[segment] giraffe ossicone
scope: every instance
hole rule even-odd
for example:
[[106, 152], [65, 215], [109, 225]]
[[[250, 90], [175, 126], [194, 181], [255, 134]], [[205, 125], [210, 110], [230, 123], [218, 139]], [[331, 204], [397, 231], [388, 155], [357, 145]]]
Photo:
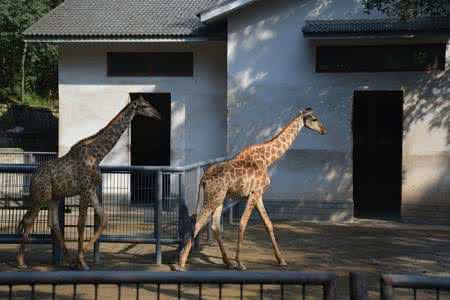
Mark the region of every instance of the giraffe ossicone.
[[[26, 268], [24, 258], [25, 244], [33, 227], [34, 222], [39, 213], [40, 209], [47, 205], [48, 209], [48, 222], [60, 247], [64, 252], [65, 259], [70, 258], [58, 221], [58, 201], [64, 201], [64, 197], [80, 196], [79, 204], [78, 231], [78, 254], [74, 267], [84, 270], [90, 270], [84, 259], [84, 252], [89, 251], [100, 236], [107, 223], [107, 217], [97, 197], [96, 190], [102, 181], [99, 165], [106, 155], [110, 152], [129, 125], [136, 114], [152, 118], [161, 119], [161, 115], [150, 103], [141, 96], [127, 104], [103, 129], [95, 134], [76, 143], [67, 154], [55, 160], [46, 162], [39, 166], [31, 178], [30, 193], [30, 208], [23, 217], [17, 228], [18, 233], [23, 235], [16, 257], [19, 268]], [[84, 230], [87, 212], [90, 204], [99, 216], [100, 224], [90, 241], [84, 246]]]
[[[184, 271], [186, 262], [194, 240], [212, 216], [212, 229], [220, 249], [223, 261], [228, 268], [246, 269], [240, 258], [240, 251], [248, 221], [254, 208], [256, 207], [263, 221], [272, 243], [274, 254], [280, 267], [287, 265], [282, 255], [274, 235], [272, 223], [265, 209], [262, 196], [270, 184], [268, 169], [271, 165], [283, 156], [292, 144], [302, 128], [306, 127], [323, 135], [327, 133], [327, 129], [318, 119], [311, 108], [306, 108], [295, 117], [276, 135], [271, 139], [261, 144], [257, 144], [247, 147], [230, 160], [212, 165], [207, 168], [200, 181], [199, 190], [203, 191], [203, 197], [202, 206], [197, 208], [197, 213], [192, 236], [186, 241], [180, 253], [178, 264], [171, 265], [174, 271]], [[236, 251], [236, 265], [231, 261], [226, 252], [221, 235], [220, 219], [225, 198], [240, 199], [246, 201], [246, 206], [240, 220], [237, 246]]]

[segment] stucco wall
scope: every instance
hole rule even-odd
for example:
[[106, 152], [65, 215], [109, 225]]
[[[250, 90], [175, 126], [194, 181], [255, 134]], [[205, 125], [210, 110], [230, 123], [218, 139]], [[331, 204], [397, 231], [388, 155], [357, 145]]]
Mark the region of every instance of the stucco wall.
[[[197, 43], [136, 43], [60, 44], [59, 86], [60, 104], [59, 133], [59, 155], [65, 154], [75, 142], [83, 138], [93, 134], [103, 127], [129, 102], [129, 93], [171, 93], [171, 125], [171, 165], [182, 165], [204, 159], [224, 156], [226, 152], [226, 46], [224, 42]], [[192, 51], [194, 55], [194, 76], [190, 78], [158, 77], [106, 77], [106, 53], [114, 51], [159, 51]], [[120, 165], [128, 165], [130, 161], [129, 153], [130, 145], [129, 130], [122, 137], [116, 146], [104, 160], [103, 164]]]
[[[231, 155], [249, 144], [264, 141], [275, 133], [302, 108], [311, 106], [329, 129], [329, 134], [321, 136], [304, 129], [286, 156], [272, 168], [272, 184], [264, 199], [273, 218], [348, 220], [353, 216], [352, 175], [352, 103], [354, 90], [403, 90], [405, 97], [403, 173], [403, 216], [409, 220], [430, 222], [433, 217], [433, 212], [419, 218], [411, 209], [421, 208], [417, 205], [435, 205], [430, 210], [445, 209], [444, 215], [449, 219], [450, 138], [449, 131], [450, 126], [448, 72], [357, 73], [315, 73], [315, 42], [305, 39], [300, 30], [306, 19], [340, 19], [377, 17], [365, 15], [359, 1], [353, 0], [328, 1], [324, 0], [279, 0], [275, 1], [259, 1], [230, 16], [228, 23], [228, 150]], [[352, 43], [407, 43], [407, 40], [390, 39], [375, 41], [355, 41]], [[447, 50], [447, 70], [449, 54]], [[335, 44], [340, 42], [326, 41]]]

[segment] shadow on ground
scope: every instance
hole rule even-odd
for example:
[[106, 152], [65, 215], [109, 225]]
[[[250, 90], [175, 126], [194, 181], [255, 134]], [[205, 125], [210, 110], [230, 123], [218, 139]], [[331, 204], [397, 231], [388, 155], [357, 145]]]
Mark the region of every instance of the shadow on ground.
[[[378, 278], [380, 273], [414, 273], [440, 275], [450, 275], [450, 228], [446, 227], [405, 225], [400, 223], [362, 220], [346, 224], [335, 224], [296, 222], [283, 222], [275, 225], [275, 233], [281, 249], [289, 265], [287, 268], [281, 268], [276, 265], [268, 235], [260, 222], [256, 222], [249, 224], [243, 248], [242, 259], [250, 271], [327, 271], [337, 273], [339, 277], [338, 286], [338, 297], [344, 299], [348, 293], [348, 272], [353, 271], [369, 273], [370, 297], [375, 297], [379, 288]], [[102, 254], [100, 263], [92, 268], [99, 270], [140, 270], [169, 271], [169, 264], [176, 260], [176, 248], [168, 245], [163, 248], [163, 265], [155, 266], [154, 246], [150, 245], [102, 244], [101, 249]], [[201, 251], [190, 254], [189, 261], [189, 270], [206, 270], [211, 271], [224, 270], [219, 250], [215, 243], [203, 240]], [[52, 268], [51, 263], [51, 246], [31, 245], [26, 258], [36, 271], [44, 271], [58, 269], [68, 269], [65, 267]], [[15, 252], [15, 245], [0, 245], [1, 255], [0, 271], [16, 271], [14, 262]], [[225, 244], [230, 256], [234, 256], [238, 225], [225, 225], [224, 232]], [[189, 299], [198, 293], [197, 287], [183, 288], [184, 298]], [[176, 290], [162, 289], [162, 292], [168, 296], [177, 297]], [[269, 295], [273, 298], [279, 289], [265, 291], [265, 295]], [[230, 298], [240, 291], [230, 287]], [[155, 287], [145, 287], [146, 292], [155, 292]], [[75, 250], [75, 243], [69, 246]], [[91, 257], [90, 252], [87, 257]]]

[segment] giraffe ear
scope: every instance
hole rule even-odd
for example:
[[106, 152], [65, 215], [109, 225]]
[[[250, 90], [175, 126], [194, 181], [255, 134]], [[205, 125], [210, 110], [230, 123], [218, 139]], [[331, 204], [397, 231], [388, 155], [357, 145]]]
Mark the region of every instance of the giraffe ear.
[[309, 107], [305, 109], [305, 112], [310, 112], [313, 110], [311, 109], [313, 108]]

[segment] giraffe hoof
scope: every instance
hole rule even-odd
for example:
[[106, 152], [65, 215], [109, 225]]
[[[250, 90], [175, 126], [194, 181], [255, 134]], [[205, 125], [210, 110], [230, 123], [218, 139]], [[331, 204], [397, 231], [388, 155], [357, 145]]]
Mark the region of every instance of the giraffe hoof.
[[246, 271], [247, 269], [245, 265], [241, 263], [238, 263], [237, 267], [235, 268], [238, 270], [242, 271]]
[[288, 265], [287, 264], [284, 260], [280, 262], [279, 261], [279, 266], [282, 267], [287, 267]]
[[30, 268], [28, 265], [24, 264], [19, 264], [17, 267], [18, 270], [29, 270]]
[[82, 271], [88, 271], [91, 269], [86, 265], [80, 264], [78, 267], [79, 270]]
[[226, 268], [231, 270], [232, 269], [238, 269], [238, 265], [232, 262], [228, 262], [227, 264], [226, 262]]
[[185, 267], [181, 267], [181, 266], [177, 264], [173, 264], [171, 265], [170, 266], [171, 270], [175, 272], [185, 272], [186, 270], [186, 268]]

